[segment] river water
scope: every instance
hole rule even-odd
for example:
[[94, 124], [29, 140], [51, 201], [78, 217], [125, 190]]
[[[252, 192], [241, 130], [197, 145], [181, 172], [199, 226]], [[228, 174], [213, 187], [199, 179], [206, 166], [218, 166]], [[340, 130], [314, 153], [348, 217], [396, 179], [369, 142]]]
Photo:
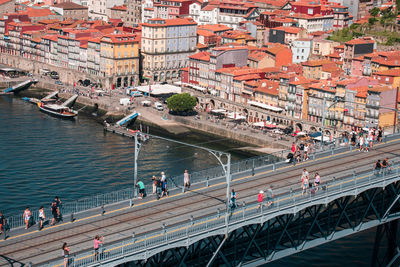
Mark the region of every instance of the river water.
[[[102, 126], [88, 117], [80, 116], [74, 121], [62, 120], [39, 112], [37, 107], [15, 97], [5, 96], [0, 98], [0, 209], [6, 214], [10, 212], [22, 211], [26, 205], [36, 206], [49, 204], [55, 195], [59, 195], [65, 201], [132, 186], [133, 182], [133, 140], [125, 137], [103, 132]], [[149, 182], [152, 175], [159, 175], [162, 170], [171, 177], [180, 174], [186, 169], [193, 171], [217, 165], [216, 161], [207, 152], [165, 141], [153, 139], [144, 145], [138, 160], [138, 176]], [[272, 263], [267, 266], [369, 266], [372, 251], [374, 232], [370, 230], [351, 237], [333, 242]], [[206, 144], [215, 149], [223, 150], [232, 149], [220, 140]], [[233, 161], [244, 158], [244, 154], [232, 153]], [[193, 139], [184, 141], [205, 142], [204, 139]]]

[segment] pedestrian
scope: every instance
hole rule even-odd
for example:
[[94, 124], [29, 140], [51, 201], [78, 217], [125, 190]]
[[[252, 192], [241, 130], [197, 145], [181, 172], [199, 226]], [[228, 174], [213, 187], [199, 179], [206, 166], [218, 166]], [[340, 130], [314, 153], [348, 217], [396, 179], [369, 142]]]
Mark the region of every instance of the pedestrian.
[[272, 188], [273, 188], [271, 184], [270, 186], [267, 190], [267, 205], [268, 207], [272, 205], [273, 203], [274, 194]]
[[190, 188], [190, 176], [187, 169], [186, 171], [185, 169], [184, 174], [184, 191], [187, 187], [188, 191]]
[[316, 193], [319, 189], [319, 186], [321, 182], [321, 178], [319, 174], [317, 173], [319, 172], [316, 172], [314, 178], [314, 183], [315, 191]]
[[231, 204], [231, 208], [233, 209], [237, 207], [236, 201], [237, 195], [235, 191], [233, 190], [235, 189], [232, 189], [231, 194], [231, 199], [230, 197]]
[[369, 140], [371, 140], [369, 136], [365, 138], [364, 143], [364, 150], [365, 152], [369, 152], [370, 143], [372, 146], [372, 142]]
[[301, 181], [301, 186], [303, 191], [302, 192], [302, 196], [305, 193], [307, 193], [307, 190], [309, 186], [309, 174], [307, 170], [305, 169], [304, 169], [302, 174]]
[[69, 256], [70, 252], [70, 248], [67, 245], [67, 243], [64, 243], [62, 247], [62, 255], [64, 259], [64, 267], [67, 267], [68, 265]]
[[304, 146], [304, 161], [308, 160], [308, 153], [309, 147], [307, 142]]
[[23, 218], [26, 225], [25, 229], [28, 229], [30, 225], [29, 226], [31, 215], [31, 210], [30, 212], [29, 207], [27, 207], [23, 214]]
[[292, 143], [291, 152], [294, 156], [296, 151], [296, 146], [295, 142]]
[[139, 197], [137, 198], [142, 199], [144, 197], [145, 191], [145, 187], [144, 183], [140, 180], [139, 180], [136, 185], [139, 190]]
[[379, 144], [380, 143], [382, 142], [382, 138], [383, 134], [382, 127], [379, 127], [377, 136]]
[[301, 153], [300, 149], [297, 149], [296, 152], [296, 159], [297, 163], [300, 163], [301, 159]]
[[379, 175], [380, 172], [382, 167], [381, 160], [377, 160], [377, 162], [376, 162], [374, 167], [375, 175]]
[[39, 224], [40, 222], [39, 229], [41, 230], [43, 228], [43, 224], [45, 220], [45, 215], [44, 208], [42, 205], [39, 210]]
[[0, 236], [4, 231], [4, 235], [6, 232], [6, 221], [4, 216], [0, 210]]
[[155, 195], [157, 190], [157, 180], [156, 176], [153, 176], [152, 179], [152, 183], [153, 195]]
[[161, 172], [161, 178], [162, 186], [162, 190], [161, 197], [166, 196], [168, 197], [167, 186], [167, 179], [164, 172]]
[[56, 221], [57, 223], [58, 215], [57, 206], [57, 202], [54, 200], [51, 205], [51, 212], [53, 217], [51, 223], [51, 225], [55, 225]]
[[359, 143], [359, 150], [360, 152], [363, 151], [364, 147], [364, 136], [360, 136]]
[[99, 252], [99, 248], [101, 244], [102, 245], [104, 241], [104, 237], [103, 236], [99, 237], [97, 234], [94, 240], [94, 261], [97, 261], [98, 256]]
[[263, 204], [264, 192], [262, 191], [260, 191], [258, 195], [258, 201], [259, 205], [257, 210], [261, 209], [261, 208]]

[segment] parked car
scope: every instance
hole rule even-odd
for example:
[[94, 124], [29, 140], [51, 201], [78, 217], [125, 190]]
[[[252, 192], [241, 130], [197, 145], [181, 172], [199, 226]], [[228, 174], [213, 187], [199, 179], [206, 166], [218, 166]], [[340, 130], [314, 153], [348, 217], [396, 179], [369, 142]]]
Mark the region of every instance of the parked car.
[[159, 111], [163, 111], [164, 109], [163, 105], [161, 104], [163, 103], [157, 102], [154, 103], [154, 108], [158, 110]]
[[61, 81], [57, 80], [56, 79], [55, 84], [59, 85], [63, 85], [63, 83]]

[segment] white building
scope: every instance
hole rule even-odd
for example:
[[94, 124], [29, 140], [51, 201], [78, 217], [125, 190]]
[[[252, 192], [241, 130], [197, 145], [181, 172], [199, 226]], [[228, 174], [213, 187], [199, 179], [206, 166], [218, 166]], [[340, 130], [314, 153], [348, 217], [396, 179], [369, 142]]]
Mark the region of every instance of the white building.
[[300, 38], [302, 39], [297, 39], [292, 42], [291, 48], [293, 55], [293, 63], [297, 63], [306, 62], [308, 59], [311, 53], [312, 45], [312, 39], [304, 38]]

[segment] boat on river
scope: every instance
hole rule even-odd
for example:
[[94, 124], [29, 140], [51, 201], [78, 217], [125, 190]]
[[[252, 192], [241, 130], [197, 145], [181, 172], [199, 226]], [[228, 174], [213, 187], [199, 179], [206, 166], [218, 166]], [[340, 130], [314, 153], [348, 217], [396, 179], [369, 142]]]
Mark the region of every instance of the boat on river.
[[37, 103], [37, 104], [40, 110], [51, 115], [63, 118], [67, 118], [70, 119], [75, 117], [78, 115], [78, 111], [73, 110], [71, 107], [75, 102], [78, 97], [78, 95], [74, 95], [64, 102], [60, 104], [55, 103], [46, 101], [46, 100], [50, 100], [53, 96], [50, 96], [52, 97], [45, 99], [47, 98], [41, 99], [44, 100]]
[[43, 102], [39, 102], [38, 105], [40, 110], [51, 115], [64, 118], [73, 118], [78, 115], [78, 112], [68, 107], [62, 105], [56, 104], [44, 104]]

